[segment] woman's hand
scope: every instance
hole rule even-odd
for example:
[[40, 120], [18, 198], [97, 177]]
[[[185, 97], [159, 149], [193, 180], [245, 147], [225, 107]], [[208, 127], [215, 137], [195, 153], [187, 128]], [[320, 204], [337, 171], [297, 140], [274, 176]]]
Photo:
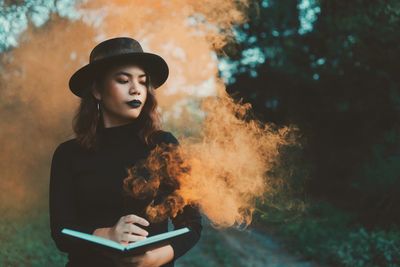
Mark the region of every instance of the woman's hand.
[[133, 242], [139, 241], [145, 239], [148, 234], [148, 232], [134, 224], [138, 224], [144, 226], [148, 226], [149, 222], [143, 218], [133, 214], [132, 214], [121, 217], [119, 220], [110, 230], [109, 234], [111, 239], [124, 245], [130, 244], [128, 243]]
[[[144, 226], [148, 226], [149, 222], [143, 218], [133, 214], [132, 214], [121, 217], [113, 227], [96, 229], [92, 234], [95, 235], [110, 239], [119, 243], [126, 245], [131, 242], [134, 242], [146, 239], [148, 232], [134, 224], [138, 224]], [[160, 266], [172, 260], [174, 256], [174, 252], [171, 245], [167, 245], [156, 249], [147, 251], [145, 254], [129, 257], [121, 257], [111, 254], [105, 253], [105, 255], [110, 257], [118, 267], [147, 267]]]
[[143, 218], [133, 214], [132, 214], [121, 217], [118, 221], [113, 227], [109, 228], [102, 228], [96, 229], [92, 234], [103, 237], [128, 246], [129, 243], [139, 241], [145, 239], [148, 234], [148, 232], [134, 224], [138, 224], [144, 226], [148, 226], [149, 222]]

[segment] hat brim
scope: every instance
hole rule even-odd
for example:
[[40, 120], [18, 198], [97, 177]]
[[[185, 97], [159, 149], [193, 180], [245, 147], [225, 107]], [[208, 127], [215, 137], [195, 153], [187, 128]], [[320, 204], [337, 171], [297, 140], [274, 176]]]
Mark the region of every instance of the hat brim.
[[89, 90], [93, 80], [100, 72], [108, 67], [113, 66], [116, 64], [132, 63], [137, 65], [143, 67], [145, 71], [150, 77], [151, 82], [154, 88], [155, 89], [159, 87], [167, 80], [169, 73], [169, 69], [167, 64], [163, 58], [155, 54], [143, 52], [138, 52], [136, 53], [130, 53], [104, 58], [106, 59], [100, 59], [86, 65], [77, 70], [71, 77], [69, 81], [69, 88], [74, 94], [80, 97], [84, 96]]

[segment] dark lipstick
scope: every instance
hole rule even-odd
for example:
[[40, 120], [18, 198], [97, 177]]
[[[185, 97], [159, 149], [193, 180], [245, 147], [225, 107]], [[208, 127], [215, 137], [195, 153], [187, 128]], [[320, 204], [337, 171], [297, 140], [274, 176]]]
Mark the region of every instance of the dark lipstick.
[[127, 102], [128, 105], [133, 108], [137, 108], [141, 106], [142, 102], [139, 100], [134, 100]]

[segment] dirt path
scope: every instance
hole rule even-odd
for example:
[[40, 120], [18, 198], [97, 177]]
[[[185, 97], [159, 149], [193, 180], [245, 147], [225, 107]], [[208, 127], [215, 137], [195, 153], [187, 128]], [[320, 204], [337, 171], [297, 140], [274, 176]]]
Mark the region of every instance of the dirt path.
[[314, 263], [302, 260], [301, 258], [291, 255], [283, 248], [281, 244], [266, 234], [252, 229], [242, 231], [234, 230], [216, 230], [209, 226], [206, 226], [203, 231], [202, 238], [195, 248], [190, 251], [183, 257], [176, 262], [177, 267], [205, 266], [214, 267], [220, 267], [224, 266], [229, 267], [303, 267], [317, 267], [318, 265]]

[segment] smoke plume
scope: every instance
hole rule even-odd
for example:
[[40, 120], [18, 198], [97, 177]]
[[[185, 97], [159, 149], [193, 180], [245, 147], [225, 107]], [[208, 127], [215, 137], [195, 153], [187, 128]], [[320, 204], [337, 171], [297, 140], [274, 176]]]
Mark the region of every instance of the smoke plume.
[[[147, 209], [147, 217], [154, 222], [162, 220], [169, 216], [174, 217], [186, 204], [198, 205], [206, 216], [217, 226], [221, 227], [238, 226], [246, 226], [250, 224], [255, 205], [255, 200], [267, 193], [271, 188], [267, 174], [277, 162], [280, 146], [289, 142], [288, 136], [289, 128], [274, 129], [267, 125], [247, 118], [250, 109], [250, 105], [234, 103], [230, 97], [220, 91], [219, 96], [209, 98], [204, 100], [202, 107], [207, 114], [202, 126], [202, 130], [198, 139], [183, 139], [179, 147], [158, 147], [153, 151], [147, 161], [140, 167], [136, 166], [131, 169], [125, 182], [133, 197], [140, 198], [150, 195], [155, 198], [157, 190], [162, 185], [175, 189], [165, 198], [163, 202], [149, 205]], [[150, 175], [149, 181], [138, 175], [138, 168], [146, 168]]]
[[[269, 190], [266, 173], [273, 165], [278, 155], [278, 147], [285, 142], [285, 130], [275, 131], [268, 126], [245, 118], [250, 106], [235, 103], [226, 95], [222, 84], [218, 82], [217, 55], [232, 37], [232, 26], [245, 22], [247, 1], [219, 0], [187, 0], [165, 1], [116, 0], [112, 1], [83, 1], [77, 8], [79, 19], [69, 20], [55, 16], [41, 28], [30, 27], [20, 38], [18, 47], [0, 56], [1, 75], [0, 80], [0, 138], [1, 142], [0, 163], [1, 176], [0, 183], [3, 193], [0, 198], [1, 209], [16, 209], [23, 212], [38, 203], [47, 203], [47, 191], [49, 167], [51, 156], [57, 144], [72, 137], [71, 119], [80, 101], [68, 89], [68, 79], [74, 71], [87, 63], [90, 51], [99, 41], [117, 36], [130, 36], [140, 41], [146, 51], [154, 52], [165, 58], [170, 67], [170, 77], [167, 83], [157, 91], [161, 109], [166, 122], [174, 131], [195, 137], [181, 139], [181, 145], [176, 149], [169, 149], [165, 156], [171, 159], [166, 170], [169, 175], [171, 188], [176, 188], [161, 206], [149, 206], [149, 215], [161, 213], [175, 215], [185, 204], [196, 204], [216, 225], [227, 226], [235, 224], [249, 223], [254, 207], [254, 200]], [[151, 190], [166, 182], [165, 172], [157, 174], [157, 164], [165, 164], [154, 156], [146, 163], [154, 175], [150, 185], [146, 194], [154, 194]], [[133, 169], [129, 177], [136, 176]], [[167, 208], [163, 213], [161, 207]]]

